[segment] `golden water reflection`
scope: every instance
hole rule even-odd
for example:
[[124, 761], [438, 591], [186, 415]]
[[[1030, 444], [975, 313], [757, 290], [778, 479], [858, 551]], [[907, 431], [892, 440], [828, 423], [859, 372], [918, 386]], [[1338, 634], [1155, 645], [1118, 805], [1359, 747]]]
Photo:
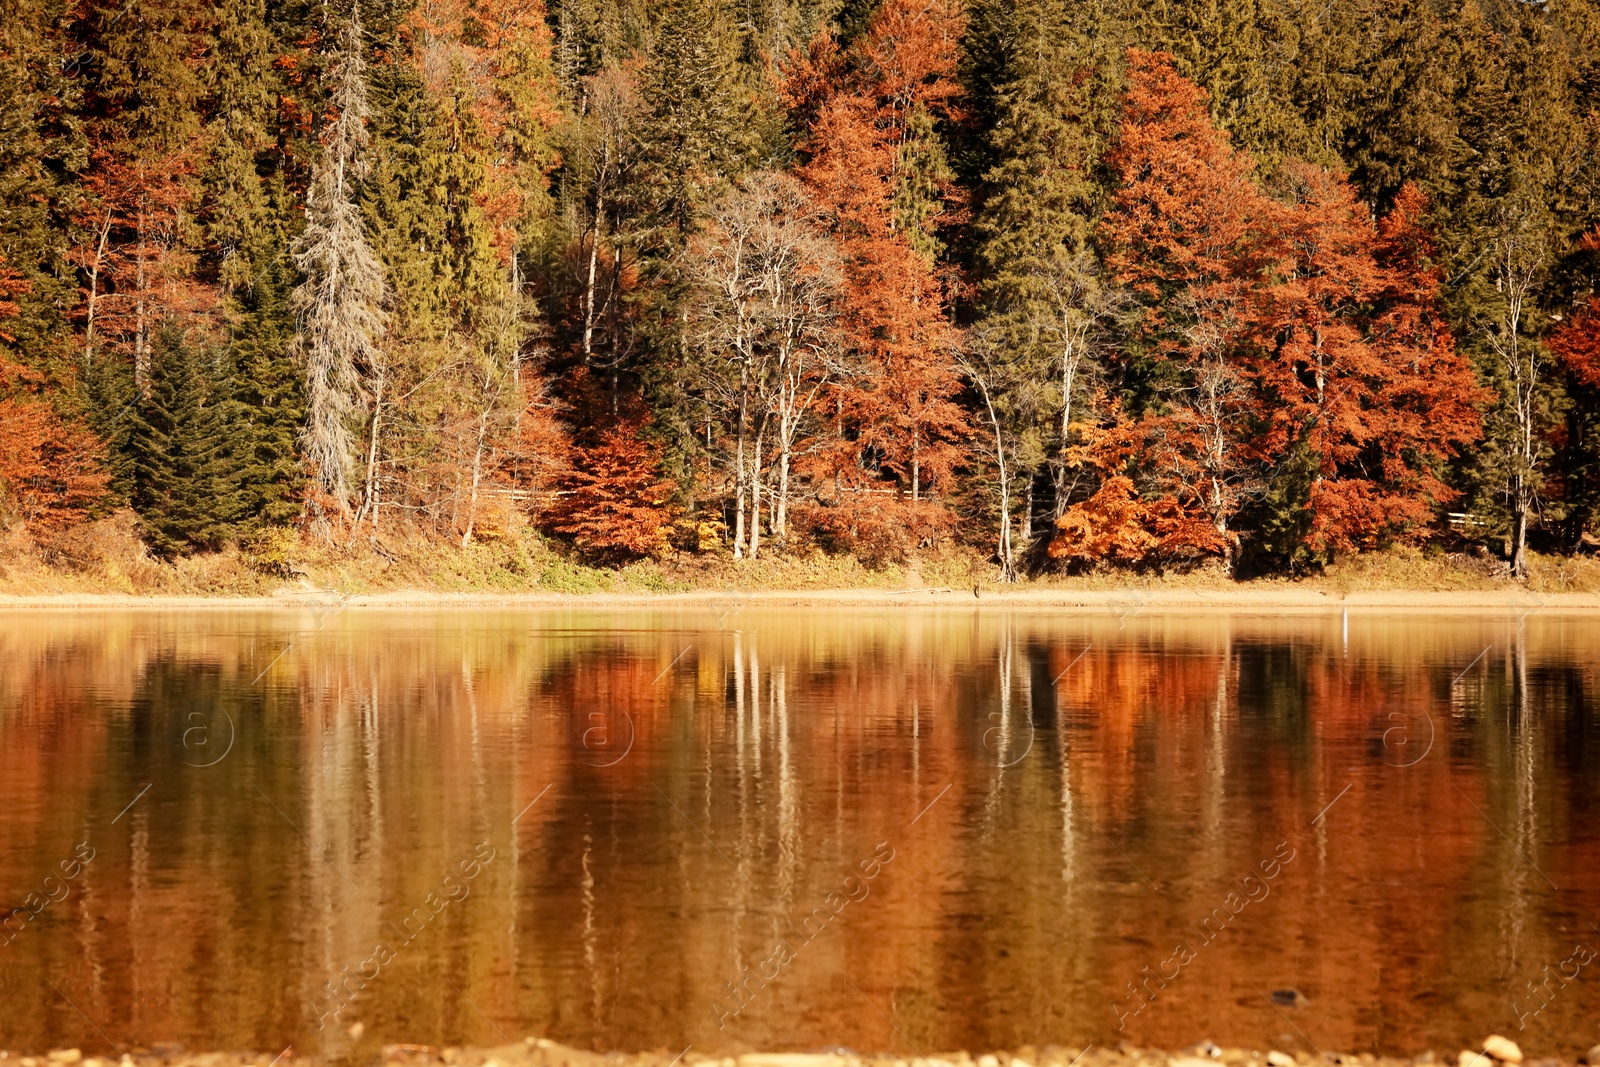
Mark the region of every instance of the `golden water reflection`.
[[[304, 610], [15, 614], [0, 621], [0, 907], [14, 908], [0, 930], [0, 1047], [295, 1048], [344, 1056], [383, 1042], [494, 1043], [532, 1033], [598, 1049], [934, 1049], [1192, 1043], [1400, 1052], [1456, 1048], [1496, 1030], [1553, 1053], [1595, 1043], [1600, 960], [1573, 976], [1575, 945], [1600, 946], [1596, 683], [1600, 620], [1554, 615], [1224, 615], [884, 608], [761, 610], [728, 606], [606, 612]], [[1301, 1007], [1273, 1005], [1270, 993], [1293, 987], [1308, 999]]]

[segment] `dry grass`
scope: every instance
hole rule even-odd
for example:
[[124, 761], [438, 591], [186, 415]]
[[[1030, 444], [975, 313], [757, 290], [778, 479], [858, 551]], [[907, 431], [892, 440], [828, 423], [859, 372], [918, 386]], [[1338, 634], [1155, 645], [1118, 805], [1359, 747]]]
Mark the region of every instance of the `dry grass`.
[[[170, 560], [154, 558], [139, 541], [132, 513], [121, 512], [40, 545], [15, 528], [0, 543], [0, 595], [111, 594], [142, 596], [269, 596], [282, 591], [332, 590], [349, 595], [390, 593], [633, 594], [688, 592], [953, 589], [998, 590], [994, 565], [972, 549], [954, 549], [901, 564], [871, 569], [852, 557], [831, 556], [813, 548], [790, 554], [769, 551], [757, 560], [734, 560], [724, 553], [685, 553], [617, 568], [591, 567], [525, 525], [464, 547], [438, 538], [396, 531], [331, 545], [283, 533], [255, 539], [223, 551]], [[1531, 594], [1600, 592], [1600, 559], [1534, 556], [1528, 583], [1512, 582], [1502, 561], [1480, 555], [1402, 548], [1343, 559], [1316, 576], [1233, 582], [1214, 564], [1187, 573], [1155, 576], [1108, 570], [1079, 576], [1047, 576], [1023, 582], [1021, 588], [1042, 591], [1101, 591], [1140, 588], [1153, 592], [1214, 589], [1319, 590], [1334, 594], [1377, 592], [1520, 591]]]

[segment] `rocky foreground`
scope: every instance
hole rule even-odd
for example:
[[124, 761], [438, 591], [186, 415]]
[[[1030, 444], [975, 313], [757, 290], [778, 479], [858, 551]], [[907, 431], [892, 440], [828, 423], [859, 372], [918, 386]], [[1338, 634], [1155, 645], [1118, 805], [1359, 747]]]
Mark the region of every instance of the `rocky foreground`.
[[[1477, 1048], [1442, 1057], [1431, 1051], [1415, 1057], [1388, 1057], [1366, 1053], [1292, 1054], [1276, 1050], [1225, 1048], [1206, 1042], [1179, 1052], [1137, 1048], [1125, 1043], [1109, 1048], [1024, 1047], [1011, 1052], [974, 1054], [963, 1052], [913, 1057], [856, 1053], [847, 1049], [800, 1053], [748, 1053], [735, 1056], [704, 1055], [690, 1049], [674, 1057], [667, 1051], [599, 1054], [530, 1037], [518, 1044], [489, 1048], [458, 1048], [397, 1044], [383, 1045], [369, 1056], [347, 1053], [336, 1058], [340, 1063], [365, 1062], [392, 1067], [639, 1067], [955, 1067], [1313, 1067], [1322, 1063], [1387, 1067], [1567, 1067], [1579, 1062], [1600, 1067], [1600, 1044], [1577, 1056], [1524, 1057], [1522, 1050], [1507, 1038], [1492, 1035]], [[292, 1046], [280, 1053], [192, 1053], [177, 1047], [132, 1050], [118, 1057], [85, 1056], [79, 1049], [56, 1050], [40, 1056], [0, 1051], [0, 1067], [307, 1067], [319, 1057], [298, 1055]], [[361, 1047], [357, 1030], [352, 1051]]]

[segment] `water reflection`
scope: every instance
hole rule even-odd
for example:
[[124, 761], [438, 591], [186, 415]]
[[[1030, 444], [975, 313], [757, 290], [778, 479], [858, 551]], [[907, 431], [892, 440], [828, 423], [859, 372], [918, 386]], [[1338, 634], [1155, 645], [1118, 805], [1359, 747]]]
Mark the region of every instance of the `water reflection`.
[[[368, 1042], [490, 1043], [532, 1032], [595, 1048], [850, 1047], [899, 1050], [1195, 1041], [1396, 1052], [1454, 1048], [1499, 1029], [1538, 1049], [1589, 1045], [1599, 999], [1579, 946], [1600, 947], [1594, 657], [1600, 622], [1569, 617], [1240, 616], [687, 609], [612, 613], [222, 612], [15, 615], [0, 630], [0, 875], [0, 995], [19, 1009], [0, 1015], [0, 1047], [128, 1047], [158, 1044], [357, 1053], [344, 1028], [361, 1020]], [[1273, 1004], [1271, 991], [1293, 988], [1306, 1003]]]

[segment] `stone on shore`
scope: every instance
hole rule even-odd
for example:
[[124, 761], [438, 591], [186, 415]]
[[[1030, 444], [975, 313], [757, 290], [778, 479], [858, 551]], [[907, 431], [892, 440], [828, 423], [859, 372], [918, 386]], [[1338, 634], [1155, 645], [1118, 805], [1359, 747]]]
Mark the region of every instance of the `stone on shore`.
[[1504, 1063], [1521, 1064], [1523, 1057], [1520, 1047], [1513, 1041], [1500, 1035], [1491, 1035], [1484, 1040], [1482, 1048], [1485, 1053]]
[[1267, 1053], [1266, 1061], [1269, 1067], [1298, 1067], [1297, 1062], [1291, 1055], [1276, 1050], [1272, 1050]]
[[737, 1059], [738, 1067], [841, 1067], [846, 1061], [844, 1057], [835, 1054], [797, 1053], [753, 1053], [741, 1055]]

